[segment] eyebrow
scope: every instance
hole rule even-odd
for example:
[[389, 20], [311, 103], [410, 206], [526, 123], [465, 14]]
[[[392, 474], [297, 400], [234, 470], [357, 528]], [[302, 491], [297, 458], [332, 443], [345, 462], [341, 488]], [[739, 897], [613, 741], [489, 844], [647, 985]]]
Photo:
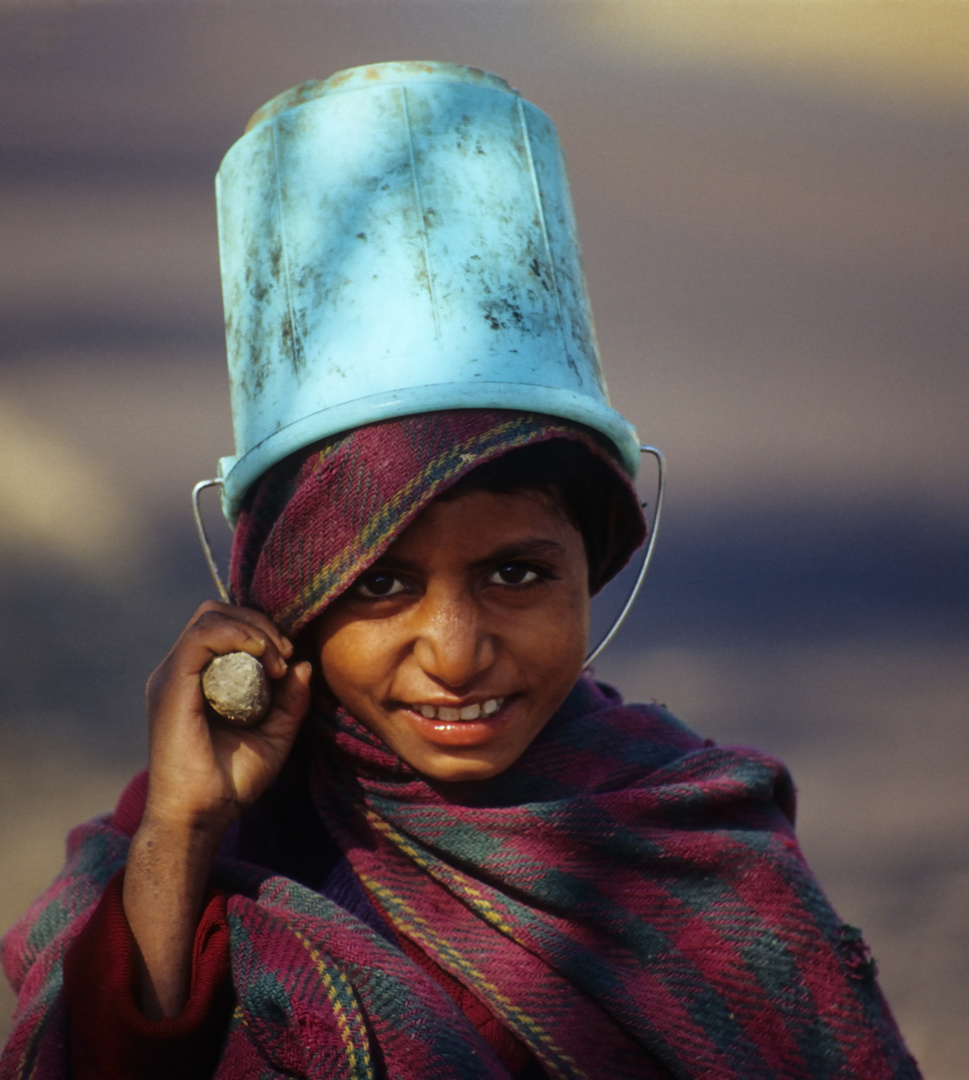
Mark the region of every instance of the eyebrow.
[[[550, 557], [564, 554], [566, 550], [564, 545], [548, 537], [535, 536], [522, 538], [499, 547], [471, 564], [473, 568], [530, 558]], [[381, 568], [409, 571], [416, 567], [417, 563], [411, 560], [389, 557], [385, 554], [374, 563], [370, 569]]]
[[546, 537], [527, 537], [500, 547], [481, 560], [477, 560], [473, 565], [478, 566], [509, 561], [531, 557], [549, 556], [563, 554], [566, 549], [561, 543]]

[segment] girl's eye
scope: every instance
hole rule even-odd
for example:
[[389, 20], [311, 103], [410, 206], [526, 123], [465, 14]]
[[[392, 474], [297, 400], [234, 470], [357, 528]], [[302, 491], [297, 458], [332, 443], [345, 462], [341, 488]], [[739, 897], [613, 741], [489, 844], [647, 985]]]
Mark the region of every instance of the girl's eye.
[[404, 590], [404, 583], [392, 573], [376, 571], [361, 576], [353, 586], [353, 590], [358, 596], [368, 599], [381, 599], [396, 595]]
[[524, 563], [508, 563], [495, 570], [491, 576], [491, 581], [498, 584], [514, 586], [532, 584], [540, 579], [540, 575], [536, 570]]

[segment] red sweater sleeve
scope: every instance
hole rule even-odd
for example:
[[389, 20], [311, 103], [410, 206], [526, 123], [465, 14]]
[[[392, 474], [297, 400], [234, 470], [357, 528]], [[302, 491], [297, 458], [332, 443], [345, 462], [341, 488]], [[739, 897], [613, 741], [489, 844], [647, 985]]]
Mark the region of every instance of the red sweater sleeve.
[[211, 1076], [215, 1071], [233, 1004], [225, 894], [215, 893], [208, 899], [194, 940], [190, 996], [179, 1018], [151, 1021], [137, 1008], [135, 946], [122, 906], [123, 870], [112, 878], [90, 920], [66, 952], [64, 964], [64, 990], [70, 1021], [72, 1077], [76, 1080], [157, 1080], [174, 1076], [193, 1080]]

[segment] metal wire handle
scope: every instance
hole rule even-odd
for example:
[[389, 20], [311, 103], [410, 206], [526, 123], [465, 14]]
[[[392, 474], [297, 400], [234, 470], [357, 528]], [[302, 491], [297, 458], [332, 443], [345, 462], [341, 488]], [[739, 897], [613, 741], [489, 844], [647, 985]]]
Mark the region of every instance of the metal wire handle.
[[[585, 666], [590, 665], [614, 637], [633, 605], [642, 585], [652, 558], [660, 521], [665, 486], [665, 459], [661, 451], [651, 446], [640, 446], [640, 455], [652, 455], [657, 461], [658, 477], [654, 512], [648, 541], [645, 547], [639, 572], [623, 606], [610, 628], [585, 660]], [[211, 487], [221, 487], [223, 482], [219, 477], [200, 481], [192, 489], [193, 515], [203, 554], [220, 597], [224, 603], [233, 603], [229, 592], [222, 580], [211, 549], [201, 512], [199, 497], [204, 490]], [[640, 506], [645, 510], [649, 503], [643, 501]]]
[[192, 490], [192, 502], [195, 525], [205, 559], [221, 600], [228, 604], [232, 602], [229, 592], [221, 578], [209, 542], [201, 512], [199, 497], [202, 491], [211, 487], [222, 487], [223, 482], [221, 478], [213, 478], [197, 482]]
[[[652, 558], [659, 527], [665, 486], [665, 458], [661, 451], [655, 447], [640, 445], [640, 454], [655, 456], [658, 469], [658, 474], [655, 505], [648, 542], [645, 547], [639, 571], [622, 608], [609, 629], [586, 658], [584, 666], [588, 667], [605, 648], [615, 635], [634, 604], [644, 580]], [[644, 501], [639, 504], [644, 511], [649, 503]]]

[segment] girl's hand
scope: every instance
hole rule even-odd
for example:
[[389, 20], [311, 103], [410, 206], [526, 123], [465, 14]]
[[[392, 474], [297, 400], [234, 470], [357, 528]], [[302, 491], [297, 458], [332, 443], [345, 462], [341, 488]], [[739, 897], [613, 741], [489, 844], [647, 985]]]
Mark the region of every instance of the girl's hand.
[[[237, 816], [264, 791], [282, 768], [310, 704], [310, 663], [287, 666], [294, 647], [263, 614], [247, 609], [209, 601], [200, 607], [167, 656], [149, 679], [147, 687], [150, 780], [145, 818], [170, 827], [181, 827], [209, 836], [216, 843]], [[218, 723], [206, 707], [200, 685], [201, 671], [213, 656], [241, 650], [260, 659], [271, 681], [272, 701], [266, 720], [257, 728], [243, 729]]]
[[[151, 1018], [178, 1016], [187, 999], [191, 978], [193, 941], [213, 859], [222, 835], [235, 818], [262, 793], [281, 770], [310, 704], [310, 663], [287, 664], [294, 647], [261, 613], [211, 601], [201, 606], [168, 655], [148, 681], [147, 696], [149, 727], [149, 790], [144, 816], [130, 848], [123, 893], [124, 912], [136, 943], [140, 1008]], [[272, 703], [266, 719], [259, 728], [245, 729], [210, 722], [201, 689], [200, 672], [213, 655], [242, 650], [260, 658], [272, 683]]]

